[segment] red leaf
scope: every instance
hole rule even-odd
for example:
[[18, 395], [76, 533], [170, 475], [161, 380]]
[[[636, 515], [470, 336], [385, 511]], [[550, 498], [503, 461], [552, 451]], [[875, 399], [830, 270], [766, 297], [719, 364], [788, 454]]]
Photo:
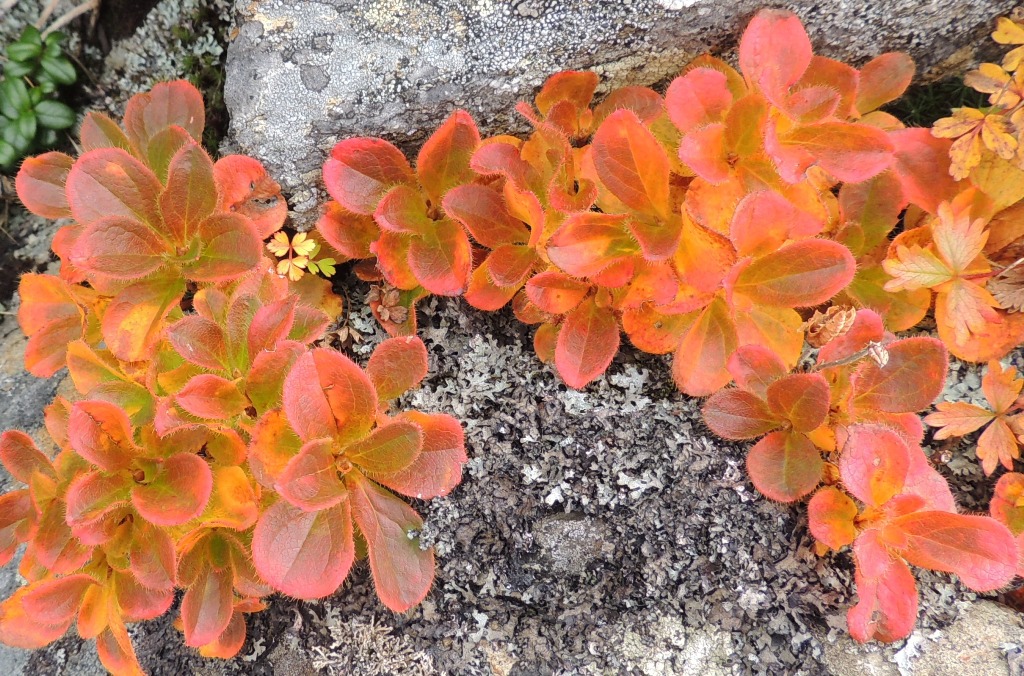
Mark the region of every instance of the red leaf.
[[727, 157], [725, 126], [719, 122], [696, 128], [681, 138], [679, 149], [679, 159], [697, 175], [712, 184], [717, 184], [727, 181], [732, 174]]
[[428, 356], [426, 348], [421, 339], [415, 336], [391, 338], [384, 341], [375, 349], [368, 362], [366, 372], [374, 387], [381, 402], [389, 401], [397, 398], [420, 383], [428, 372]]
[[16, 589], [13, 595], [0, 604], [0, 641], [9, 646], [26, 649], [36, 649], [44, 647], [60, 638], [67, 632], [73, 618], [52, 627], [37, 620], [27, 612], [23, 604], [24, 599], [32, 589], [28, 586]]
[[476, 184], [466, 184], [454, 187], [444, 195], [442, 204], [446, 214], [463, 225], [478, 243], [492, 249], [505, 244], [518, 244], [527, 242], [530, 237], [530, 232], [524, 223], [510, 214], [501, 193], [488, 186]]
[[654, 136], [631, 110], [619, 110], [608, 116], [595, 133], [591, 145], [592, 156], [598, 178], [613, 195], [634, 210], [667, 218], [670, 212], [669, 197], [669, 180], [670, 164], [665, 151]]
[[90, 111], [85, 114], [79, 133], [80, 142], [83, 150], [89, 151], [101, 148], [121, 148], [132, 153], [132, 145], [125, 133], [115, 121], [105, 114], [94, 111]]
[[610, 310], [598, 307], [592, 298], [579, 305], [567, 315], [558, 336], [555, 354], [555, 364], [559, 374], [570, 387], [580, 389], [602, 374], [607, 369], [618, 350], [620, 329], [616, 317]]
[[128, 135], [138, 148], [145, 151], [151, 138], [161, 131], [173, 125], [183, 127], [195, 141], [201, 142], [205, 121], [205, 111], [202, 96], [192, 84], [184, 80], [158, 83], [148, 92], [133, 96], [125, 107], [124, 126]]
[[129, 153], [117, 148], [93, 150], [80, 156], [71, 169], [66, 180], [66, 193], [73, 218], [80, 224], [85, 225], [100, 218], [119, 217], [145, 223], [155, 228], [161, 226], [161, 217], [157, 202], [163, 186], [152, 171]]
[[703, 125], [722, 121], [733, 103], [733, 96], [728, 87], [728, 82], [724, 73], [712, 68], [693, 68], [671, 82], [665, 96], [665, 107], [671, 120], [683, 135]]
[[286, 500], [303, 511], [317, 511], [335, 506], [346, 497], [346, 491], [341, 481], [333, 452], [333, 443], [327, 439], [308, 441], [296, 455], [290, 459], [277, 479], [275, 486], [278, 493]]
[[[65, 498], [66, 502], [66, 521], [79, 541], [88, 541], [93, 544], [107, 540], [109, 534], [103, 527], [103, 519], [113, 511], [125, 506], [129, 497], [131, 482], [124, 473], [108, 474], [99, 470], [94, 470], [79, 474], [69, 484]], [[39, 527], [42, 533], [46, 525], [44, 521]]]
[[742, 346], [736, 350], [729, 360], [727, 367], [738, 387], [754, 394], [761, 398], [766, 398], [768, 388], [773, 382], [786, 375], [789, 371], [784, 363], [774, 351], [762, 345], [751, 344]]
[[174, 541], [166, 531], [142, 521], [136, 521], [134, 525], [133, 541], [129, 560], [130, 572], [142, 585], [150, 589], [163, 590], [173, 589], [176, 581], [176, 565]]
[[807, 433], [816, 429], [825, 422], [830, 408], [830, 387], [824, 376], [818, 373], [798, 373], [784, 376], [776, 380], [768, 386], [766, 393], [769, 407], [774, 414], [790, 421], [794, 430]]
[[590, 285], [575, 279], [563, 273], [553, 270], [549, 270], [533, 276], [526, 284], [525, 289], [527, 297], [543, 311], [556, 315], [565, 314], [579, 305], [586, 296], [590, 289]]
[[85, 272], [114, 279], [140, 279], [165, 265], [164, 255], [169, 252], [166, 243], [148, 226], [129, 218], [112, 217], [96, 220], [85, 226], [70, 254], [70, 261]]
[[857, 111], [863, 115], [879, 108], [883, 105], [899, 98], [911, 83], [915, 72], [915, 64], [907, 54], [900, 52], [890, 52], [875, 57], [861, 68], [856, 100]]
[[783, 307], [807, 307], [820, 304], [828, 300], [850, 283], [856, 271], [856, 264], [849, 250], [843, 245], [828, 240], [813, 239], [794, 242], [776, 252], [757, 259], [741, 270], [732, 287], [734, 293], [740, 294], [758, 304]]
[[182, 524], [200, 515], [208, 502], [212, 489], [212, 472], [205, 460], [191, 453], [177, 453], [162, 461], [154, 477], [146, 483], [136, 485], [131, 492], [132, 504], [143, 518], [157, 526], [174, 526]]
[[473, 307], [485, 311], [495, 311], [506, 305], [516, 294], [519, 290], [518, 286], [506, 287], [500, 287], [495, 284], [490, 277], [488, 261], [485, 259], [483, 263], [476, 268], [471, 275], [469, 285], [464, 295], [465, 300]]
[[117, 625], [111, 624], [96, 637], [96, 649], [101, 663], [107, 670], [120, 676], [144, 676], [145, 672], [141, 668], [125, 626], [118, 621]]
[[812, 61], [812, 48], [806, 32], [798, 17], [789, 11], [766, 9], [758, 12], [747, 27], [741, 38], [739, 48], [739, 60], [740, 68], [749, 82], [756, 84], [774, 101], [778, 101], [787, 90], [801, 78]]
[[397, 472], [378, 474], [373, 478], [380, 483], [410, 497], [425, 499], [446, 495], [461, 481], [463, 464], [467, 461], [462, 427], [456, 419], [444, 414], [429, 414], [408, 410], [397, 419], [412, 422], [421, 429], [423, 442], [420, 452], [409, 466]]
[[960, 189], [958, 182], [954, 180], [950, 174], [949, 158], [950, 140], [935, 138], [928, 129], [903, 129], [889, 132], [889, 136], [895, 147], [895, 160], [893, 168], [899, 178], [905, 195], [908, 200], [931, 213], [936, 213], [939, 203], [952, 200]]
[[231, 659], [236, 656], [245, 643], [246, 633], [246, 625], [243, 613], [237, 610], [232, 613], [227, 627], [214, 641], [200, 647], [200, 655], [207, 658]]
[[899, 553], [912, 565], [956, 574], [967, 587], [980, 592], [992, 591], [1008, 584], [1015, 577], [1018, 560], [1016, 544], [1011, 533], [1004, 525], [989, 517], [956, 514], [945, 512], [925, 511], [908, 514], [897, 519], [892, 524], [906, 539], [906, 544]]
[[15, 181], [15, 189], [22, 204], [31, 212], [41, 217], [50, 219], [67, 218], [72, 216], [65, 191], [65, 186], [69, 172], [74, 164], [74, 159], [66, 154], [57, 152], [50, 152], [24, 159]]
[[779, 427], [782, 421], [770, 412], [764, 401], [751, 393], [741, 389], [730, 388], [718, 390], [708, 399], [703, 408], [704, 421], [715, 434], [726, 439], [739, 440], [758, 438]]
[[854, 521], [858, 513], [857, 505], [846, 495], [834, 487], [826, 486], [820, 490], [813, 496], [808, 505], [809, 529], [815, 538], [829, 547], [837, 550], [854, 542], [857, 532]]
[[11, 561], [17, 552], [17, 548], [31, 537], [36, 529], [36, 520], [37, 514], [29, 489], [22, 489], [0, 494], [0, 565], [5, 565]]
[[354, 546], [351, 515], [348, 500], [331, 508], [314, 512], [306, 512], [280, 500], [264, 512], [254, 530], [252, 546], [253, 562], [260, 576], [277, 590], [294, 597], [304, 599], [322, 598], [335, 592], [347, 576], [354, 558]]
[[168, 168], [166, 187], [160, 196], [160, 207], [165, 227], [169, 228], [176, 241], [183, 243], [188, 241], [199, 225], [203, 221], [213, 213], [218, 203], [217, 187], [214, 180], [214, 163], [198, 143], [189, 143], [176, 152], [171, 159]]
[[253, 269], [260, 261], [262, 252], [260, 238], [253, 223], [247, 218], [236, 213], [217, 213], [198, 224], [198, 235], [203, 245], [198, 260], [186, 268], [185, 275], [191, 280], [203, 282], [213, 282], [230, 281]]
[[419, 152], [416, 169], [417, 176], [429, 199], [435, 204], [439, 204], [443, 195], [450, 189], [458, 185], [472, 181], [475, 175], [470, 166], [470, 159], [480, 142], [480, 135], [472, 118], [466, 111], [456, 110], [426, 141]]
[[284, 410], [289, 422], [298, 435], [305, 441], [327, 437], [333, 437], [344, 443], [362, 438], [371, 428], [377, 416], [377, 395], [369, 378], [354, 362], [334, 350], [316, 349], [300, 357], [285, 380], [283, 392]]
[[539, 260], [536, 250], [526, 246], [510, 245], [502, 245], [491, 252], [488, 257], [488, 271], [493, 282], [498, 286], [503, 288], [512, 287], [520, 288]]
[[74, 451], [89, 462], [106, 471], [115, 471], [126, 469], [139, 450], [134, 441], [132, 427], [127, 415], [118, 406], [102, 401], [80, 401], [75, 403], [70, 414], [68, 434], [70, 444]]
[[33, 440], [23, 432], [15, 430], [9, 430], [0, 435], [0, 462], [9, 473], [17, 480], [27, 485], [32, 485], [36, 474], [42, 474], [56, 482], [57, 478], [50, 459], [37, 448]]
[[150, 589], [142, 585], [130, 574], [115, 572], [112, 576], [113, 586], [117, 599], [117, 605], [120, 609], [122, 617], [125, 621], [137, 621], [153, 619], [162, 615], [169, 609], [174, 600], [174, 592], [172, 588], [160, 589]]
[[405, 612], [424, 599], [433, 581], [435, 568], [433, 551], [420, 549], [419, 537], [412, 537], [411, 532], [422, 530], [423, 520], [404, 502], [356, 472], [351, 472], [345, 478], [351, 494], [352, 515], [367, 545], [368, 556], [377, 594], [386, 607], [396, 612]]
[[300, 355], [305, 351], [303, 346], [297, 342], [286, 341], [279, 344], [277, 350], [260, 352], [253, 361], [246, 382], [245, 394], [260, 415], [282, 404], [283, 384], [287, 375]]
[[864, 503], [873, 506], [880, 506], [902, 491], [910, 466], [910, 450], [902, 437], [890, 429], [875, 425], [859, 424], [851, 426], [839, 460], [840, 475], [846, 489]]
[[[900, 559], [892, 557], [876, 539], [861, 536], [854, 546], [854, 558], [856, 563], [855, 578], [859, 602], [848, 612], [848, 625], [851, 636], [858, 641], [865, 642], [875, 639], [885, 642], [898, 640], [909, 635], [915, 623], [918, 609], [918, 598], [915, 580], [908, 566]], [[869, 558], [882, 561], [882, 566], [871, 574], [864, 572], [865, 563]]]
[[182, 600], [181, 616], [185, 637], [185, 644], [191, 647], [199, 647], [215, 641], [226, 629], [232, 617], [233, 607], [232, 574], [230, 570], [216, 570], [208, 566], [192, 586], [187, 590]]
[[346, 209], [358, 214], [372, 215], [384, 194], [393, 186], [401, 183], [412, 184], [414, 179], [412, 170], [403, 154], [393, 145], [381, 139], [371, 138], [353, 138], [344, 140], [335, 145], [331, 152], [331, 156], [324, 165], [323, 174], [324, 183], [330, 195]]
[[187, 412], [200, 418], [216, 420], [225, 420], [241, 414], [248, 405], [248, 401], [238, 389], [237, 384], [220, 376], [209, 374], [200, 374], [190, 379], [175, 397], [175, 402]]
[[472, 262], [472, 253], [468, 237], [462, 227], [450, 220], [436, 221], [433, 226], [420, 236], [413, 237], [409, 245], [408, 263], [418, 282], [431, 293], [450, 296], [460, 295], [467, 288]]
[[811, 492], [821, 481], [824, 464], [818, 450], [804, 434], [780, 431], [769, 434], [752, 447], [747, 457], [747, 471], [756, 489], [770, 499], [786, 502], [794, 501]]
[[851, 378], [855, 396], [854, 403], [857, 408], [897, 413], [919, 411], [928, 407], [941, 392], [944, 385], [948, 364], [945, 348], [939, 340], [927, 337], [914, 337], [893, 342], [886, 346], [889, 357], [887, 364], [883, 367], [872, 361], [864, 361]]

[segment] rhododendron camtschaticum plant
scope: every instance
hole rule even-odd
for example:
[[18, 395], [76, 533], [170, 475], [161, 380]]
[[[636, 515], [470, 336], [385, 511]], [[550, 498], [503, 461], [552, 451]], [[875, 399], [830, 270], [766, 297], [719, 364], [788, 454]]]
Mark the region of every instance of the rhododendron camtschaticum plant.
[[18, 571], [29, 583], [0, 605], [0, 640], [19, 647], [39, 648], [61, 637], [75, 623], [82, 638], [94, 638], [103, 664], [115, 674], [141, 674], [125, 625], [167, 612], [178, 588], [184, 590], [178, 622], [186, 642], [207, 656], [233, 657], [246, 639], [244, 614], [262, 609], [262, 598], [276, 590], [303, 599], [319, 598], [337, 591], [361, 551], [368, 560], [379, 598], [391, 610], [402, 612], [423, 600], [434, 578], [433, 552], [419, 547], [420, 516], [394, 492], [422, 499], [445, 494], [458, 484], [466, 457], [461, 426], [448, 415], [390, 411], [390, 402], [418, 383], [427, 372], [427, 350], [417, 337], [389, 339], [377, 347], [364, 370], [338, 352], [314, 347], [341, 306], [323, 279], [288, 280], [262, 255], [263, 241], [279, 230], [287, 211], [278, 187], [254, 159], [231, 155], [214, 163], [200, 145], [204, 116], [202, 96], [186, 82], [172, 82], [130, 100], [122, 127], [104, 115], [89, 113], [82, 127], [80, 157], [51, 153], [26, 160], [16, 180], [19, 197], [36, 215], [73, 221], [59, 230], [52, 246], [62, 261], [60, 275], [24, 275], [18, 319], [29, 338], [25, 365], [34, 374], [46, 378], [66, 366], [77, 392], [73, 400], [58, 397], [45, 411], [46, 429], [58, 450], [46, 454], [22, 431], [0, 435], [0, 462], [23, 487], [0, 497], [0, 556], [5, 564], [27, 543]]
[[[1010, 581], [1017, 564], [1010, 531], [993, 519], [958, 515], [948, 488], [920, 451], [925, 429], [919, 416], [943, 389], [948, 351], [970, 360], [997, 359], [1024, 339], [1024, 314], [1007, 314], [988, 288], [998, 270], [988, 256], [1005, 261], [1019, 254], [1021, 186], [1006, 157], [985, 160], [973, 171], [958, 171], [958, 152], [939, 130], [909, 129], [879, 107], [899, 97], [911, 81], [915, 66], [905, 54], [882, 54], [858, 69], [814, 54], [800, 20], [787, 11], [758, 12], [739, 42], [739, 71], [708, 55], [694, 60], [663, 95], [643, 87], [620, 88], [593, 106], [597, 77], [589, 72], [559, 72], [544, 84], [532, 105], [517, 106], [534, 128], [526, 140], [504, 135], [482, 138], [470, 115], [458, 110], [426, 141], [413, 164], [392, 144], [377, 138], [349, 138], [336, 144], [322, 174], [332, 199], [317, 226], [324, 239], [356, 265], [361, 278], [385, 283], [386, 313], [376, 292], [371, 307], [389, 333], [415, 332], [415, 303], [428, 294], [462, 296], [477, 309], [496, 310], [510, 303], [518, 318], [536, 326], [535, 350], [571, 387], [582, 388], [609, 368], [624, 332], [639, 350], [674, 355], [673, 377], [683, 393], [710, 397], [704, 412], [710, 428], [729, 439], [758, 439], [746, 462], [755, 486], [772, 499], [792, 501], [814, 493], [812, 523], [820, 542], [835, 548], [853, 543], [862, 598], [849, 617], [855, 637], [893, 640], [911, 631], [917, 598], [907, 563], [958, 573], [968, 585], [987, 591]], [[933, 303], [940, 338], [894, 338], [924, 319]], [[805, 335], [821, 351], [814, 369], [794, 372], [805, 347]], [[921, 534], [948, 522], [948, 540]], [[1013, 278], [1022, 287], [1019, 267], [1000, 297], [1014, 299]], [[1007, 117], [1019, 111], [1019, 98], [1003, 100]], [[991, 427], [1003, 432], [1002, 409]]]

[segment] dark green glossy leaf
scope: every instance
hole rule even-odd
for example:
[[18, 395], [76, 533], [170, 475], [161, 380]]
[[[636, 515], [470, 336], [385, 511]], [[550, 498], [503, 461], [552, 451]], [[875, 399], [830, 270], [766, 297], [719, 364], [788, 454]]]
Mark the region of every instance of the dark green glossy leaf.
[[38, 57], [42, 52], [42, 48], [41, 44], [26, 43], [19, 41], [9, 44], [6, 51], [9, 58], [14, 61], [23, 62], [30, 62]]
[[35, 63], [28, 63], [12, 61], [8, 61], [4, 66], [4, 72], [7, 77], [14, 78], [21, 78], [31, 74], [35, 67]]
[[32, 108], [28, 90], [23, 81], [19, 79], [8, 78], [0, 82], [0, 110], [4, 115], [13, 120], [18, 118], [22, 111]]
[[51, 77], [59, 84], [68, 85], [74, 83], [77, 77], [74, 67], [69, 60], [61, 56], [53, 57], [47, 55], [41, 60], [40, 65], [45, 73]]

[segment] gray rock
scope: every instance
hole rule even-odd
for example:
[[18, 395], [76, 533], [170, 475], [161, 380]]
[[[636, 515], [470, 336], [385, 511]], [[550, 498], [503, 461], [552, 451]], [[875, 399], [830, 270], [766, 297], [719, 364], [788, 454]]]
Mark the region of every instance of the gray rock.
[[[287, 190], [298, 225], [309, 225], [325, 195], [319, 186], [321, 166], [331, 146], [341, 138], [357, 135], [380, 136], [411, 148], [456, 108], [468, 109], [486, 132], [514, 130], [523, 126], [512, 110], [517, 101], [529, 98], [549, 74], [566, 69], [592, 69], [602, 76], [602, 88], [664, 83], [693, 57], [706, 51], [728, 55], [744, 26], [764, 0], [369, 0], [234, 0], [240, 26], [228, 54], [225, 99], [231, 115], [230, 148], [262, 159]], [[975, 45], [985, 45], [994, 18], [1017, 5], [1015, 0], [830, 2], [791, 0], [780, 4], [796, 11], [805, 22], [818, 52], [858, 64], [883, 51], [907, 50], [930, 76], [958, 69], [973, 58]]]

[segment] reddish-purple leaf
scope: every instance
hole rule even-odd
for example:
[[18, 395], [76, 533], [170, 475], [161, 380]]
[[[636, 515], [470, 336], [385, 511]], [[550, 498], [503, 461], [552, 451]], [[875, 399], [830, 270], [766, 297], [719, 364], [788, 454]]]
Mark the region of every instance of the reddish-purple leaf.
[[166, 335], [176, 352], [186, 360], [203, 368], [219, 371], [226, 364], [227, 352], [223, 329], [215, 322], [198, 315], [188, 315], [167, 328]]
[[941, 392], [945, 383], [948, 361], [945, 348], [938, 339], [926, 337], [914, 337], [887, 344], [888, 361], [884, 367], [870, 360], [864, 362], [851, 378], [855, 396], [854, 403], [858, 408], [896, 413], [920, 411], [929, 406]]
[[776, 380], [768, 386], [766, 393], [768, 405], [773, 414], [790, 421], [795, 431], [802, 432], [810, 432], [817, 428], [826, 420], [830, 407], [830, 387], [824, 376], [818, 373], [798, 373], [784, 376]]

